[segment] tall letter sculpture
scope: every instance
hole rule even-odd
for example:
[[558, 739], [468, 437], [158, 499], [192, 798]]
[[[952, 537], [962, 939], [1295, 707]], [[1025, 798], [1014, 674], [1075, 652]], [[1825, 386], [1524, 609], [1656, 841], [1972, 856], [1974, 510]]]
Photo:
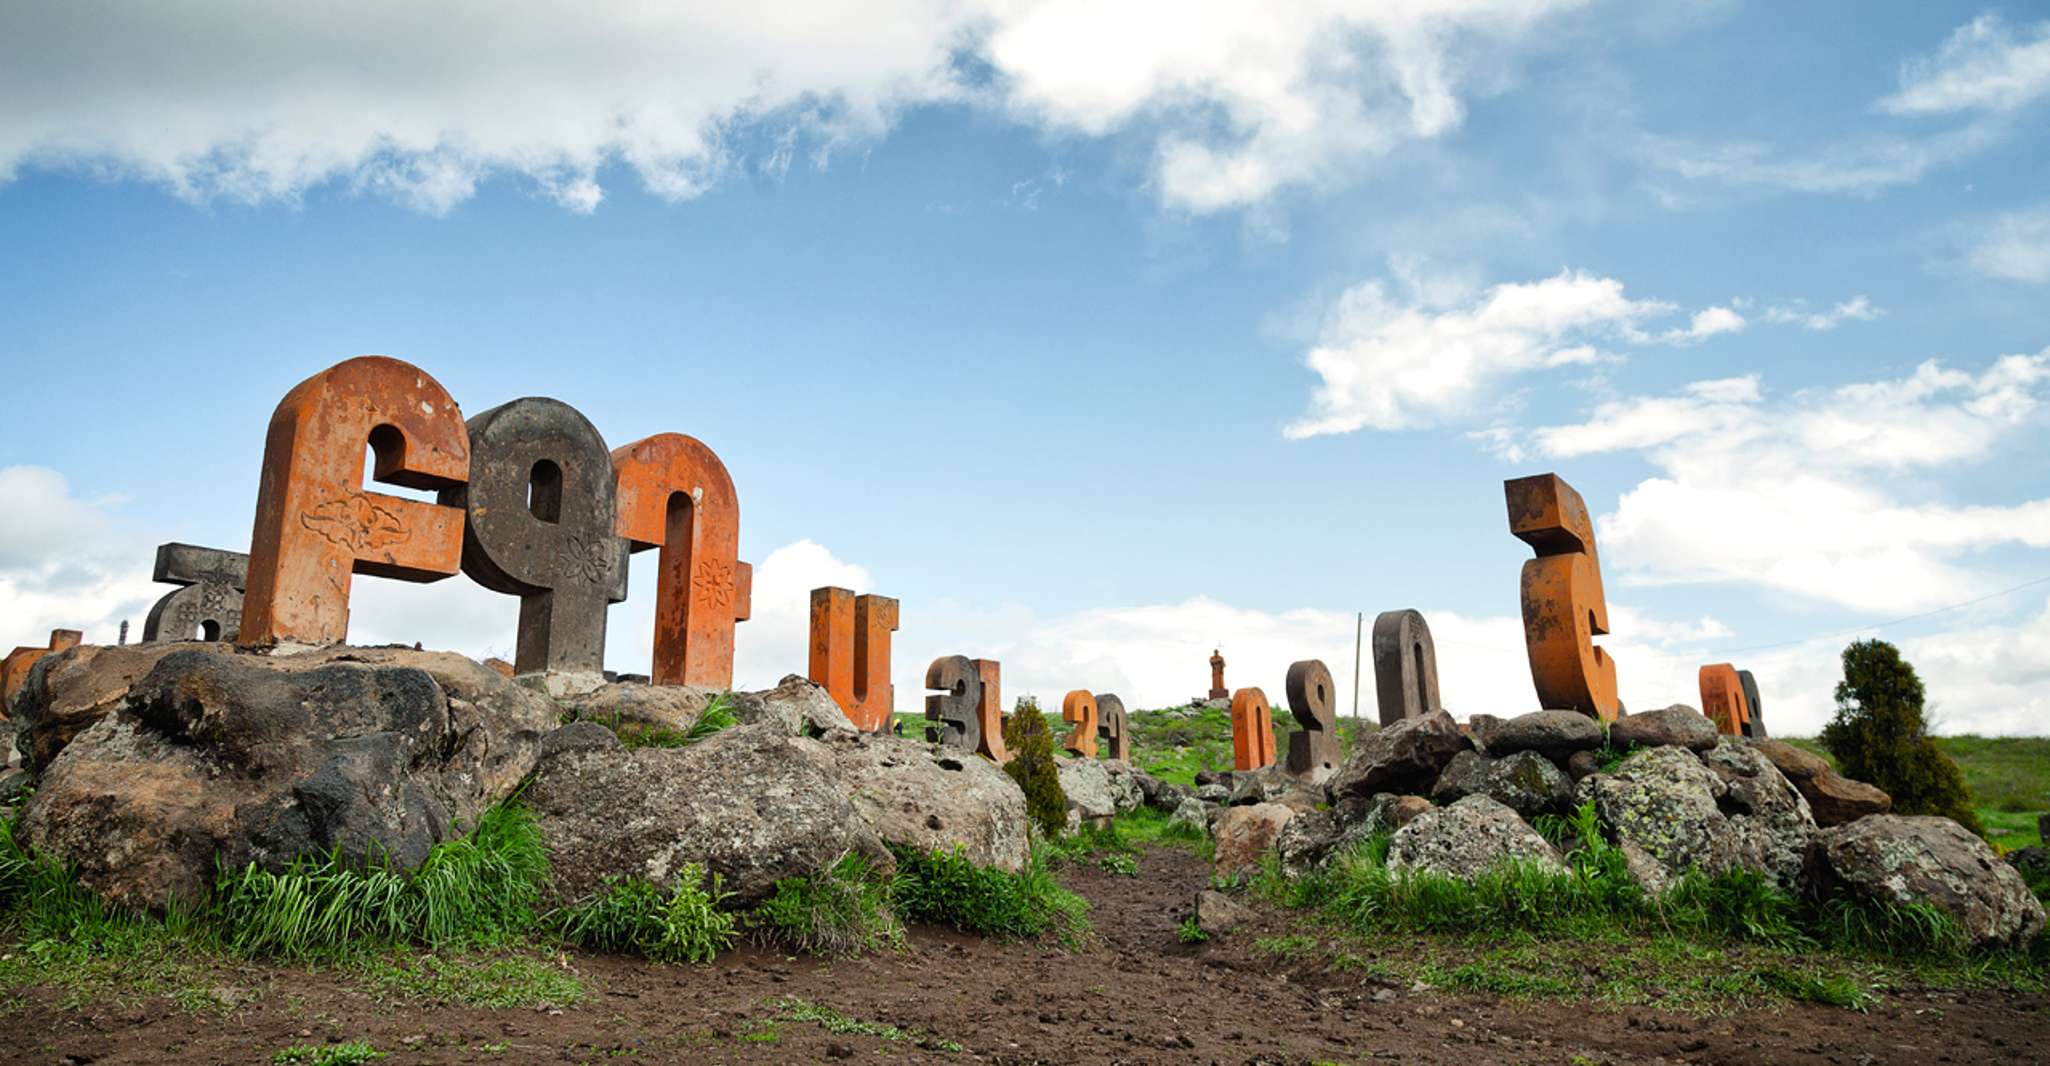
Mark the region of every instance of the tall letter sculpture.
[[1064, 698], [1062, 712], [1063, 720], [1074, 725], [1064, 744], [1065, 749], [1076, 756], [1084, 758], [1093, 758], [1097, 755], [1098, 707], [1094, 696], [1086, 690], [1076, 690], [1068, 693]]
[[15, 699], [26, 681], [32, 667], [45, 656], [71, 649], [82, 642], [82, 632], [77, 630], [57, 629], [51, 631], [48, 645], [44, 647], [16, 647], [4, 659], [0, 659], [0, 719], [10, 715]]
[[1128, 762], [1130, 753], [1129, 730], [1129, 717], [1120, 698], [1112, 693], [1100, 693], [1095, 695], [1098, 718], [1097, 736], [1104, 743], [1107, 758]]
[[142, 636], [143, 643], [190, 640], [235, 641], [239, 633], [244, 589], [247, 579], [248, 557], [240, 553], [176, 543], [161, 544], [156, 553], [153, 581], [182, 586], [159, 599], [147, 613]]
[[1235, 769], [1241, 771], [1258, 769], [1275, 763], [1275, 744], [1271, 706], [1261, 689], [1252, 687], [1237, 690], [1232, 697], [1230, 713], [1233, 739]]
[[1730, 663], [1704, 665], [1697, 673], [1703, 713], [1716, 724], [1718, 732], [1726, 735], [1746, 737], [1763, 734], [1753, 732], [1752, 716], [1741, 676]]
[[364, 451], [366, 443], [377, 455], [371, 481], [436, 491], [465, 483], [469, 473], [469, 435], [458, 406], [436, 380], [407, 363], [379, 355], [346, 360], [304, 381], [285, 396], [270, 420], [260, 478], [239, 643], [339, 643], [346, 639], [352, 573], [421, 582], [436, 581], [457, 573], [462, 563], [464, 516], [461, 509], [364, 491]]
[[1303, 776], [1326, 770], [1335, 770], [1340, 757], [1339, 743], [1336, 733], [1335, 690], [1329, 670], [1320, 660], [1306, 660], [1292, 664], [1286, 676], [1287, 701], [1298, 728], [1290, 734], [1286, 766], [1290, 775]]
[[1521, 600], [1528, 655], [1538, 698], [1543, 709], [1574, 709], [1607, 722], [1618, 716], [1615, 662], [1591, 639], [1610, 632], [1592, 523], [1581, 496], [1553, 473], [1504, 482], [1511, 532], [1534, 548], [1537, 557], [1524, 563], [1521, 580]]
[[616, 534], [615, 478], [610, 454], [596, 427], [570, 406], [554, 399], [528, 397], [487, 410], [469, 419], [469, 436], [474, 449], [469, 483], [442, 492], [442, 501], [468, 513], [461, 560], [464, 572], [484, 587], [521, 598], [514, 668], [520, 674], [602, 675], [607, 607], [626, 596], [626, 544]]
[[941, 690], [939, 694], [925, 696], [925, 718], [934, 724], [926, 729], [927, 739], [958, 750], [975, 753], [981, 745], [979, 705], [981, 701], [981, 677], [974, 660], [958, 655], [936, 658], [929, 666], [925, 679], [925, 688]]
[[1749, 711], [1751, 731], [1746, 736], [1763, 739], [1767, 736], [1766, 729], [1763, 723], [1762, 702], [1754, 675], [1748, 670], [1739, 670], [1738, 674], [1741, 684], [1741, 688]]
[[654, 684], [680, 684], [722, 689], [731, 687], [736, 623], [750, 617], [752, 568], [738, 559], [737, 495], [726, 467], [708, 447], [690, 436], [666, 432], [640, 440], [611, 453], [617, 476], [618, 533], [637, 551], [661, 547], [651, 677]]
[[871, 595], [857, 596], [848, 589], [828, 587], [811, 591], [809, 678], [824, 686], [859, 730], [873, 733], [887, 728], [894, 705], [894, 693], [890, 678], [891, 636], [899, 625], [899, 603], [893, 598]]
[[980, 693], [976, 710], [980, 740], [978, 752], [1000, 765], [1009, 761], [1009, 754], [1003, 740], [1004, 717], [1001, 704], [1000, 663], [995, 660], [978, 659], [974, 660], [980, 682]]
[[1377, 614], [1372, 636], [1372, 651], [1380, 722], [1384, 727], [1406, 718], [1422, 717], [1437, 713], [1441, 708], [1433, 639], [1424, 616], [1416, 610], [1400, 610]]

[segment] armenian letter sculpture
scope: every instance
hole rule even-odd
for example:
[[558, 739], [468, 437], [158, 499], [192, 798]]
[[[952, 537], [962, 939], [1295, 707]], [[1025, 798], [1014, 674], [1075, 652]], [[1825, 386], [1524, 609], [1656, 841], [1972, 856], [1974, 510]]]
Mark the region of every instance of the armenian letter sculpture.
[[1095, 758], [1097, 751], [1099, 710], [1096, 698], [1085, 689], [1068, 692], [1063, 701], [1062, 717], [1065, 721], [1074, 725], [1065, 742], [1065, 750], [1081, 758]]
[[1129, 762], [1130, 748], [1128, 715], [1120, 697], [1110, 693], [1100, 693], [1095, 696], [1098, 717], [1097, 736], [1105, 744], [1107, 758]]
[[980, 680], [980, 693], [976, 710], [980, 740], [977, 752], [1000, 765], [1009, 761], [1009, 755], [1003, 740], [1004, 716], [1002, 710], [1000, 686], [1000, 664], [997, 660], [975, 659], [974, 663]]
[[688, 435], [665, 433], [640, 440], [611, 453], [617, 482], [618, 531], [634, 551], [661, 548], [651, 678], [654, 684], [679, 684], [715, 688], [731, 687], [736, 624], [751, 614], [752, 566], [738, 560], [738, 507], [734, 485], [725, 466], [711, 449]]
[[1743, 695], [1749, 712], [1752, 731], [1746, 735], [1755, 738], [1765, 738], [1767, 734], [1763, 723], [1762, 702], [1754, 675], [1750, 670], [1738, 670]]
[[1242, 771], [1258, 769], [1275, 763], [1275, 744], [1271, 705], [1261, 688], [1251, 687], [1237, 690], [1232, 696], [1230, 714], [1232, 729], [1235, 769]]
[[975, 661], [959, 654], [935, 659], [926, 672], [924, 687], [941, 691], [925, 698], [925, 718], [934, 724], [926, 729], [927, 739], [958, 750], [975, 753], [981, 745], [981, 676]]
[[1291, 775], [1302, 776], [1336, 768], [1340, 754], [1336, 728], [1335, 693], [1330, 671], [1320, 660], [1306, 660], [1292, 664], [1286, 676], [1286, 694], [1290, 710], [1299, 728], [1290, 734], [1286, 768]]
[[877, 732], [886, 728], [895, 702], [890, 680], [891, 634], [898, 628], [899, 604], [894, 598], [871, 595], [856, 596], [851, 590], [829, 587], [811, 590], [809, 678], [823, 686], [861, 732]]
[[329, 644], [346, 640], [352, 574], [359, 573], [427, 583], [454, 575], [463, 563], [464, 517], [462, 509], [365, 491], [365, 446], [376, 454], [370, 480], [417, 489], [444, 490], [466, 483], [470, 466], [469, 431], [454, 400], [433, 378], [402, 360], [366, 355], [344, 361], [302, 382], [283, 398], [270, 420], [259, 484], [239, 642]]
[[48, 644], [44, 647], [17, 647], [0, 661], [0, 718], [6, 717], [25, 682], [32, 667], [44, 656], [68, 650], [81, 644], [83, 633], [77, 630], [57, 629], [51, 631]]
[[1616, 664], [1591, 638], [1610, 632], [1593, 526], [1581, 496], [1553, 473], [1505, 481], [1505, 492], [1511, 532], [1534, 549], [1537, 557], [1524, 563], [1521, 578], [1521, 602], [1528, 656], [1541, 708], [1572, 709], [1607, 722], [1618, 717]]
[[159, 599], [146, 615], [142, 637], [144, 643], [187, 640], [234, 641], [239, 635], [244, 588], [247, 580], [248, 556], [240, 553], [169, 542], [156, 550], [153, 581], [182, 586]]
[[1762, 729], [1756, 728], [1743, 677], [1730, 663], [1704, 665], [1697, 673], [1703, 714], [1716, 724], [1719, 734], [1744, 737], [1763, 737]]
[[1372, 650], [1380, 724], [1387, 726], [1406, 718], [1426, 717], [1441, 710], [1434, 643], [1426, 620], [1420, 612], [1410, 609], [1377, 614], [1372, 635]]

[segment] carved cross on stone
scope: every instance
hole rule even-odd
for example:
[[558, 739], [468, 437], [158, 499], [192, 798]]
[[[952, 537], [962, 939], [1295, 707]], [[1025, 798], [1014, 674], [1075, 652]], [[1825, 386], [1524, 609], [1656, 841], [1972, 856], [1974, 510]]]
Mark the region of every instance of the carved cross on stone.
[[249, 558], [240, 553], [173, 542], [158, 546], [152, 580], [182, 586], [160, 598], [146, 616], [142, 637], [144, 643], [171, 641], [234, 641], [239, 637]]

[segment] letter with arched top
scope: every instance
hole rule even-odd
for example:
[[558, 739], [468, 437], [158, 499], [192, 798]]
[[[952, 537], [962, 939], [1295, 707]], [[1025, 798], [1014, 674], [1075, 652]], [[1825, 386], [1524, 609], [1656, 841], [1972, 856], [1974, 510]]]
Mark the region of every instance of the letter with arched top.
[[1430, 716], [1441, 709], [1434, 643], [1425, 617], [1416, 610], [1406, 609], [1378, 614], [1372, 631], [1372, 650], [1380, 724], [1387, 726], [1406, 718]]
[[443, 490], [467, 482], [470, 463], [469, 433], [458, 406], [437, 381], [411, 364], [380, 355], [350, 358], [307, 379], [283, 397], [270, 420], [259, 484], [239, 641], [245, 644], [328, 644], [346, 641], [353, 573], [420, 582], [442, 580], [461, 568], [464, 519], [462, 509], [365, 491], [365, 445], [377, 456], [368, 480], [418, 489]]
[[1703, 665], [1698, 672], [1698, 682], [1703, 714], [1715, 723], [1719, 733], [1732, 736], [1753, 736], [1751, 724], [1752, 717], [1741, 677], [1731, 663]]
[[462, 508], [467, 514], [461, 569], [481, 586], [520, 598], [514, 667], [518, 674], [561, 674], [597, 677], [602, 671], [608, 605], [626, 598], [626, 543], [616, 535], [615, 477], [610, 452], [597, 428], [570, 405], [547, 397], [526, 397], [487, 410], [468, 420], [473, 452], [469, 482], [442, 492], [442, 503]]
[[977, 752], [981, 745], [979, 706], [981, 702], [981, 676], [975, 661], [959, 654], [934, 659], [925, 675], [925, 687], [939, 693], [926, 695], [924, 716], [931, 723], [926, 732], [927, 740], [965, 752]]
[[47, 646], [40, 647], [17, 647], [0, 661], [0, 719], [7, 718], [34, 665], [46, 656], [68, 650], [79, 645], [82, 640], [82, 631], [66, 629], [52, 629]]
[[1748, 670], [1738, 670], [1742, 691], [1749, 713], [1749, 728], [1745, 735], [1752, 738], [1762, 739], [1768, 736], [1763, 722], [1762, 699], [1753, 673]]
[[1000, 686], [1000, 664], [997, 660], [977, 659], [973, 661], [978, 673], [980, 685], [977, 713], [980, 742], [977, 752], [1000, 765], [1009, 761], [1009, 754], [1003, 740], [1004, 715], [1002, 709]]
[[1593, 644], [1593, 637], [1608, 634], [1609, 627], [1593, 524], [1581, 496], [1554, 473], [1505, 481], [1505, 492], [1511, 533], [1534, 548], [1537, 557], [1523, 564], [1520, 593], [1528, 656], [1541, 708], [1577, 710], [1607, 723], [1619, 714], [1615, 663], [1605, 650]]
[[1286, 766], [1290, 775], [1303, 776], [1335, 769], [1340, 758], [1335, 707], [1335, 686], [1328, 668], [1319, 659], [1294, 662], [1286, 674], [1286, 691], [1289, 708], [1298, 728], [1290, 733]]
[[1095, 695], [1098, 718], [1097, 735], [1103, 746], [1106, 758], [1128, 762], [1130, 757], [1129, 717], [1120, 697], [1110, 693], [1100, 693]]
[[651, 678], [654, 684], [679, 684], [722, 689], [731, 687], [736, 624], [750, 617], [752, 568], [738, 558], [738, 512], [736, 491], [725, 465], [708, 446], [684, 434], [661, 433], [622, 447], [611, 453], [617, 484], [618, 532], [635, 552], [660, 547]]
[[1274, 764], [1276, 757], [1271, 705], [1261, 689], [1250, 687], [1237, 690], [1232, 696], [1230, 714], [1232, 729], [1235, 769], [1241, 771], [1257, 769]]
[[894, 691], [890, 679], [891, 635], [899, 626], [899, 605], [896, 599], [874, 595], [857, 595], [844, 588], [826, 587], [811, 591], [810, 616], [809, 678], [825, 688], [861, 732], [877, 732], [887, 728], [894, 705]]
[[235, 641], [239, 633], [244, 588], [247, 580], [248, 558], [245, 554], [172, 542], [160, 545], [156, 554], [153, 581], [181, 586], [158, 600], [148, 611], [142, 633], [142, 643], [166, 641]]
[[1081, 758], [1093, 758], [1097, 755], [1098, 707], [1094, 695], [1084, 689], [1068, 692], [1063, 701], [1062, 717], [1073, 726], [1064, 744], [1066, 750]]

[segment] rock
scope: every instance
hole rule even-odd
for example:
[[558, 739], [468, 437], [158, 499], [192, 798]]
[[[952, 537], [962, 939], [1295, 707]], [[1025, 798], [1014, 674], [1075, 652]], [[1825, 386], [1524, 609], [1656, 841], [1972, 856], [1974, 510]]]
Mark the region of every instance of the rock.
[[402, 870], [417, 868], [434, 845], [467, 831], [487, 807], [512, 793], [535, 765], [544, 736], [556, 730], [560, 715], [552, 702], [461, 656], [404, 649], [331, 647], [289, 655], [239, 653], [222, 645], [180, 644], [163, 653], [140, 679], [129, 681], [136, 659], [106, 647], [50, 673], [39, 699], [46, 710], [102, 705], [104, 715], [55, 753], [20, 815], [25, 842], [75, 867], [79, 881], [120, 907], [161, 907], [173, 898], [188, 906], [203, 904], [211, 894], [217, 860], [232, 869], [252, 862], [272, 870], [333, 850], [358, 863], [380, 855]]
[[1184, 799], [1170, 815], [1170, 824], [1184, 824], [1207, 834], [1209, 830], [1209, 818], [1212, 807], [1193, 798]]
[[1527, 819], [1548, 813], [1562, 813], [1572, 805], [1573, 783], [1547, 758], [1534, 751], [1525, 750], [1494, 761], [1489, 767], [1481, 793], [1514, 810]]
[[1735, 861], [1742, 866], [1765, 871], [1777, 886], [1792, 893], [1801, 887], [1806, 852], [1817, 827], [1805, 798], [1772, 762], [1740, 738], [1721, 736], [1715, 748], [1699, 757], [1726, 787], [1718, 805], [1727, 816], [1736, 847]]
[[[2008, 853], [2004, 858], [2028, 881], [2039, 881], [2050, 880], [2050, 846], [2032, 845]], [[4, 786], [0, 786], [0, 805], [5, 803]]]
[[734, 694], [733, 706], [736, 719], [743, 723], [772, 722], [792, 735], [819, 737], [831, 732], [855, 730], [855, 726], [824, 687], [803, 676], [792, 674], [784, 677], [775, 688], [756, 692]]
[[1200, 770], [1195, 773], [1193, 779], [1194, 785], [1198, 788], [1210, 785], [1222, 785], [1229, 791], [1233, 774], [1229, 771], [1222, 772], [1206, 770]]
[[1820, 756], [1777, 740], [1759, 739], [1750, 741], [1751, 746], [1773, 763], [1805, 798], [1818, 825], [1826, 827], [1843, 824], [1870, 815], [1890, 812], [1891, 796], [1874, 786], [1845, 777]]
[[11, 709], [11, 719], [17, 734], [14, 744], [29, 771], [40, 773], [73, 738], [112, 712], [125, 698], [131, 686], [146, 676], [162, 658], [176, 651], [210, 650], [223, 654], [233, 653], [230, 645], [189, 642], [164, 642], [138, 645], [80, 645], [64, 652], [46, 655], [31, 670]]
[[1253, 771], [1236, 773], [1233, 777], [1227, 804], [1233, 806], [1247, 805], [1277, 800], [1294, 790], [1295, 780], [1280, 764], [1272, 764]]
[[885, 843], [927, 851], [952, 851], [958, 848], [975, 864], [1020, 873], [1029, 865], [1030, 847], [1025, 800], [1022, 790], [1003, 770], [985, 758], [949, 750], [936, 752], [930, 744], [887, 735], [843, 730], [827, 734], [821, 741], [831, 751], [843, 784], [857, 809]]
[[1360, 738], [1326, 786], [1333, 803], [1348, 797], [1365, 797], [1382, 792], [1407, 793], [1428, 790], [1455, 755], [1471, 746], [1450, 715], [1442, 711], [1428, 716], [1404, 719]]
[[1329, 855], [1343, 829], [1329, 811], [1298, 812], [1290, 819], [1276, 838], [1276, 847], [1283, 872], [1291, 878], [1299, 877], [1321, 864]]
[[1598, 771], [1600, 762], [1593, 751], [1577, 751], [1570, 756], [1566, 765], [1567, 776], [1576, 784], [1584, 778]]
[[1094, 759], [1056, 757], [1057, 778], [1072, 810], [1077, 811], [1082, 819], [1108, 819], [1118, 813], [1118, 797], [1112, 786], [1111, 775], [1102, 761]]
[[1249, 909], [1222, 892], [1206, 889], [1197, 892], [1194, 908], [1194, 917], [1197, 925], [1204, 933], [1215, 936], [1227, 934], [1252, 921], [1256, 915]]
[[1478, 713], [1469, 717], [1465, 730], [1476, 746], [1484, 752], [1488, 752], [1484, 738], [1490, 735], [1505, 720], [1498, 716]]
[[1624, 760], [1611, 774], [1593, 773], [1578, 784], [1579, 802], [1594, 801], [1599, 820], [1608, 827], [1646, 891], [1660, 892], [1691, 867], [1713, 874], [1734, 866], [1738, 849], [1717, 800], [1726, 789], [1721, 780], [1686, 748], [1661, 747], [1641, 750]]
[[1633, 714], [1616, 720], [1609, 728], [1609, 743], [1615, 749], [1624, 750], [1635, 747], [1679, 746], [1698, 752], [1706, 752], [1716, 747], [1719, 735], [1714, 723], [1693, 707], [1676, 704], [1663, 709]]
[[684, 865], [694, 863], [721, 877], [732, 906], [744, 906], [768, 895], [777, 879], [826, 869], [849, 853], [864, 855], [882, 872], [894, 870], [894, 858], [846, 791], [834, 751], [821, 741], [788, 735], [772, 722], [731, 727], [689, 747], [568, 751], [542, 762], [525, 794], [547, 842], [551, 865], [550, 896], [559, 903], [585, 898], [614, 876], [644, 879], [667, 892]]
[[0, 808], [13, 809], [34, 785], [35, 779], [24, 769], [17, 767], [0, 769]]
[[1528, 861], [1548, 870], [1564, 872], [1565, 867], [1554, 848], [1510, 808], [1484, 795], [1471, 795], [1445, 807], [1423, 812], [1394, 834], [1388, 854], [1388, 869], [1427, 872], [1469, 879], [1504, 861]]
[[576, 721], [605, 727], [629, 742], [641, 738], [661, 736], [680, 737], [696, 724], [718, 692], [713, 690], [688, 686], [659, 686], [629, 683], [610, 683], [588, 692], [564, 697], [558, 700], [566, 715]]
[[1217, 783], [1199, 784], [1194, 790], [1193, 796], [1200, 801], [1207, 803], [1223, 805], [1230, 799], [1231, 791], [1228, 787]]
[[0, 771], [15, 766], [20, 758], [16, 749], [17, 730], [13, 721], [0, 716]]
[[[1194, 789], [1176, 783], [1161, 781], [1156, 778], [1154, 790], [1150, 793], [1145, 794], [1147, 806], [1170, 814], [1177, 810], [1186, 802], [1195, 798]], [[1141, 776], [1140, 780], [1143, 789], [1147, 776]]]
[[595, 722], [577, 721], [563, 726], [545, 735], [542, 739], [536, 763], [567, 752], [593, 750], [624, 750], [625, 745], [613, 730]]
[[1602, 726], [1596, 719], [1575, 711], [1561, 710], [1542, 710], [1491, 723], [1485, 735], [1476, 734], [1490, 755], [1499, 758], [1522, 751], [1534, 751], [1556, 761], [1564, 761], [1574, 752], [1599, 748], [1603, 742]]
[[1115, 812], [1121, 814], [1136, 810], [1145, 803], [1143, 785], [1140, 779], [1140, 773], [1123, 760], [1103, 759], [1098, 761], [1107, 776]]
[[1819, 831], [1808, 854], [1810, 874], [1817, 889], [1883, 904], [1926, 903], [1952, 916], [1970, 942], [1979, 947], [2026, 943], [2045, 927], [2045, 911], [2017, 870], [1998, 859], [1986, 843], [1948, 817], [1879, 814]]
[[1460, 751], [1447, 764], [1430, 790], [1430, 799], [1434, 804], [1447, 805], [1467, 796], [1484, 792], [1492, 759], [1476, 751]]
[[1296, 812], [1280, 804], [1262, 803], [1252, 805], [1226, 808], [1214, 827], [1215, 845], [1215, 871], [1219, 876], [1231, 877], [1254, 872]]

